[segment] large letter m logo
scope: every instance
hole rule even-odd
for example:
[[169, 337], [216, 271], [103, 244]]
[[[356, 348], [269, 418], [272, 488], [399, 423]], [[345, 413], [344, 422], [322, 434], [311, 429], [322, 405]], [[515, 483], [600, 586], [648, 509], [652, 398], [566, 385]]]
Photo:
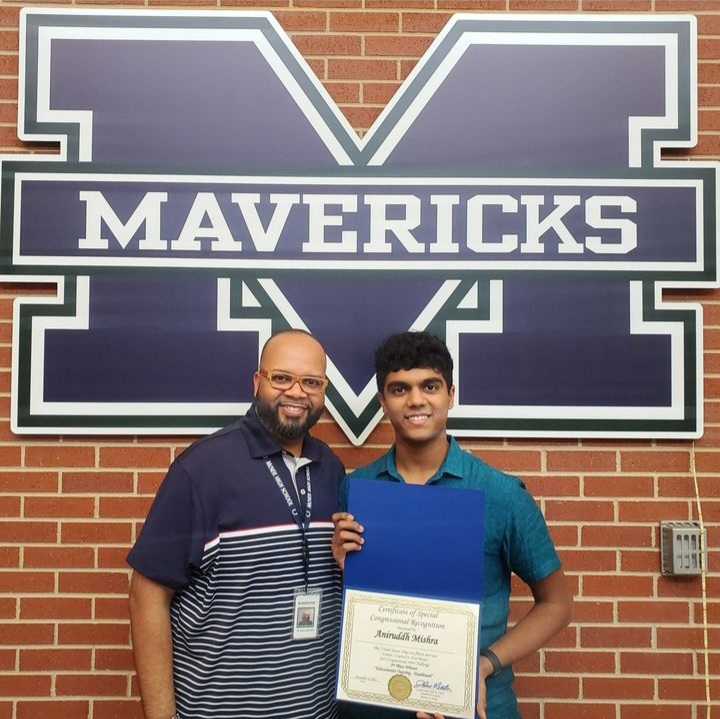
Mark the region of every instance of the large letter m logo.
[[447, 25], [369, 132], [360, 140], [270, 14], [251, 12], [57, 11], [41, 8], [22, 11], [19, 135], [24, 139], [60, 142], [60, 154], [3, 157], [0, 202], [1, 271], [5, 281], [55, 282], [58, 292], [19, 299], [15, 305], [12, 428], [19, 433], [196, 433], [220, 426], [248, 408], [260, 344], [283, 327], [307, 327], [328, 350], [328, 408], [353, 442], [362, 443], [381, 417], [372, 371], [372, 350], [385, 335], [410, 328], [429, 330], [445, 338], [456, 360], [456, 405], [450, 416], [450, 431], [466, 435], [694, 437], [702, 433], [702, 309], [673, 299], [665, 290], [717, 287], [716, 166], [662, 159], [662, 149], [690, 147], [696, 142], [695, 23], [689, 16], [458, 15]]

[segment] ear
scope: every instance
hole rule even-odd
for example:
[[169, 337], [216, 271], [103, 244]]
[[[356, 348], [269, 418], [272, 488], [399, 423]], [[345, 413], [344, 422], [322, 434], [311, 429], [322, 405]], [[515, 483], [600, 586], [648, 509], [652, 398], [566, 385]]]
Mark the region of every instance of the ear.
[[448, 393], [449, 395], [449, 408], [453, 408], [454, 406], [455, 388], [453, 384], [449, 389]]
[[261, 377], [257, 371], [256, 371], [253, 376], [253, 397], [255, 398], [257, 395], [259, 387], [259, 385]]
[[385, 401], [383, 393], [379, 392], [378, 391], [377, 395], [383, 411], [383, 413], [386, 413], [386, 408]]

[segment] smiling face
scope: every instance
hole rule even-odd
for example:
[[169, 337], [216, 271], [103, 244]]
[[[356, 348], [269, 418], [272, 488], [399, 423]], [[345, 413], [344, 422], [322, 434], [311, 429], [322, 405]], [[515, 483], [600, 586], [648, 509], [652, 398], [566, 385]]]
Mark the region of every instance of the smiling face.
[[[261, 423], [280, 445], [294, 454], [299, 454], [305, 434], [318, 420], [323, 412], [325, 392], [306, 393], [297, 381], [285, 391], [274, 388], [266, 376], [256, 371], [253, 380], [256, 413]], [[277, 335], [269, 340], [263, 350], [260, 361], [260, 369], [264, 372], [282, 372], [292, 375], [325, 378], [326, 360], [323, 348], [312, 336], [299, 332], [286, 332]]]
[[414, 368], [409, 370], [400, 370], [388, 373], [384, 383], [383, 391], [379, 396], [381, 404], [395, 431], [397, 444], [408, 445], [428, 445], [436, 442], [446, 444], [446, 432], [448, 411], [454, 406], [454, 387], [449, 387], [441, 373], [429, 368]]

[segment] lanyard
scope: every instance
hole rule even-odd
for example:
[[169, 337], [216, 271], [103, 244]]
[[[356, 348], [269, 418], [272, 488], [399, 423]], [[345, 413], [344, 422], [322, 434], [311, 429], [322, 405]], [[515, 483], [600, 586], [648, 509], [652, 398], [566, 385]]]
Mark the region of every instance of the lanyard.
[[[312, 491], [310, 470], [308, 464], [305, 467], [307, 494], [307, 498], [305, 511], [302, 517], [283, 481], [271, 460], [267, 458], [266, 465], [271, 475], [275, 481], [289, 508], [292, 518], [300, 530], [302, 538], [302, 554], [305, 588], [307, 593], [309, 581], [309, 543], [307, 537], [307, 530], [309, 526], [312, 512]], [[300, 497], [298, 492], [298, 501], [300, 504]]]

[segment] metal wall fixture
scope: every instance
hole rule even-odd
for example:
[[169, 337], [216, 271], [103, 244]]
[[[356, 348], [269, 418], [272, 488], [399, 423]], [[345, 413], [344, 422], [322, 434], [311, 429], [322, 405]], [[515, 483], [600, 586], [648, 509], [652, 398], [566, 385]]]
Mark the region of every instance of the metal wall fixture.
[[700, 575], [704, 567], [707, 572], [707, 533], [697, 521], [660, 521], [661, 574], [666, 575]]

